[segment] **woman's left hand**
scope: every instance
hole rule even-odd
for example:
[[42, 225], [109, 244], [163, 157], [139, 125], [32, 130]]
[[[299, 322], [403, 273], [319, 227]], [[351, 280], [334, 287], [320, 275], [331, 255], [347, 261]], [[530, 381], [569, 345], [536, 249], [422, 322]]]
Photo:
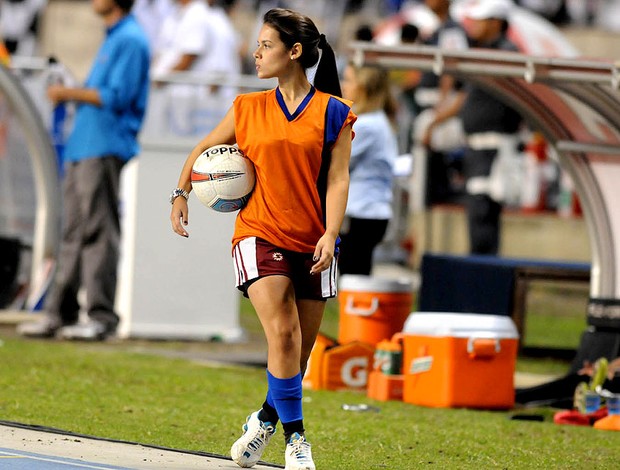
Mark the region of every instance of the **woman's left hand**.
[[55, 85], [50, 85], [47, 89], [47, 96], [50, 101], [54, 106], [66, 100], [66, 87], [57, 84]]
[[315, 248], [313, 259], [315, 262], [310, 271], [311, 274], [317, 274], [329, 268], [332, 262], [334, 256], [335, 238], [325, 233], [319, 240]]

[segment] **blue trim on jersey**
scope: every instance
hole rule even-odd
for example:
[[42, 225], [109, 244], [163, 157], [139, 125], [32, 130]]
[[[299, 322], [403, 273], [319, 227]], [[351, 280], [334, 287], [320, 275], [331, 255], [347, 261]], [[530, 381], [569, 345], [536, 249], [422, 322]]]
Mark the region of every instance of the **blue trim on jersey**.
[[325, 127], [325, 147], [330, 148], [335, 144], [342, 129], [342, 127], [348, 116], [350, 110], [349, 106], [336, 98], [330, 97], [327, 105]]
[[[345, 123], [350, 111], [350, 107], [343, 102], [333, 97], [330, 97], [325, 112], [324, 141], [323, 145], [321, 166], [316, 184], [321, 203], [324, 228], [326, 225], [326, 204], [327, 182], [327, 176], [331, 162], [331, 149], [336, 142]], [[339, 242], [335, 243], [338, 247]]]
[[300, 115], [301, 113], [306, 107], [315, 93], [316, 89], [311, 85], [311, 89], [292, 115], [290, 114], [286, 105], [283, 97], [278, 86], [276, 89], [276, 98], [279, 105], [286, 117], [289, 122], [293, 121], [296, 117]]

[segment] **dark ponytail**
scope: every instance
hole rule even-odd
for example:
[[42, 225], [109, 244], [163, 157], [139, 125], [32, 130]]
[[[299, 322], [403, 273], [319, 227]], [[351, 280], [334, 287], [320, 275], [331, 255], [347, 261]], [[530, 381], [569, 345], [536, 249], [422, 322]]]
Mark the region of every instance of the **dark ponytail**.
[[[342, 96], [334, 52], [323, 34], [319, 33], [318, 29], [310, 18], [294, 11], [282, 8], [275, 8], [266, 12], [263, 19], [264, 23], [278, 31], [280, 38], [287, 48], [292, 48], [295, 43], [300, 43], [302, 47], [302, 54], [298, 60], [304, 70], [316, 65], [319, 60], [313, 85], [320, 91], [340, 97]], [[323, 54], [318, 54], [320, 48]]]
[[333, 50], [325, 38], [326, 37], [321, 33], [321, 40], [318, 47], [322, 50], [322, 54], [316, 72], [314, 80], [314, 85], [317, 89], [335, 96], [342, 97], [342, 93], [338, 73], [335, 55]]

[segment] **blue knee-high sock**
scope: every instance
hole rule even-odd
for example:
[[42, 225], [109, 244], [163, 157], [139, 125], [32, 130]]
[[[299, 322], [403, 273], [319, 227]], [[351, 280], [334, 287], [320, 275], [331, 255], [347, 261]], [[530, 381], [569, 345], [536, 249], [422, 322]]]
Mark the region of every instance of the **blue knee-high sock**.
[[271, 399], [274, 407], [280, 419], [283, 424], [295, 421], [299, 421], [303, 420], [302, 405], [302, 380], [301, 373], [289, 378], [282, 379], [274, 377], [267, 369], [267, 378], [269, 390], [267, 397], [267, 403]]

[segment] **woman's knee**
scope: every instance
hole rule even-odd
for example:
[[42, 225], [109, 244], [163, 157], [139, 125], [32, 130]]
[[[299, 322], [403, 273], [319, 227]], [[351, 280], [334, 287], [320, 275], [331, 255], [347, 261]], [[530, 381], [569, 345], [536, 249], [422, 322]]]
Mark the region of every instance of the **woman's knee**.
[[279, 322], [272, 330], [269, 336], [276, 347], [283, 352], [287, 352], [300, 349], [301, 347], [301, 338], [299, 326], [291, 322]]

